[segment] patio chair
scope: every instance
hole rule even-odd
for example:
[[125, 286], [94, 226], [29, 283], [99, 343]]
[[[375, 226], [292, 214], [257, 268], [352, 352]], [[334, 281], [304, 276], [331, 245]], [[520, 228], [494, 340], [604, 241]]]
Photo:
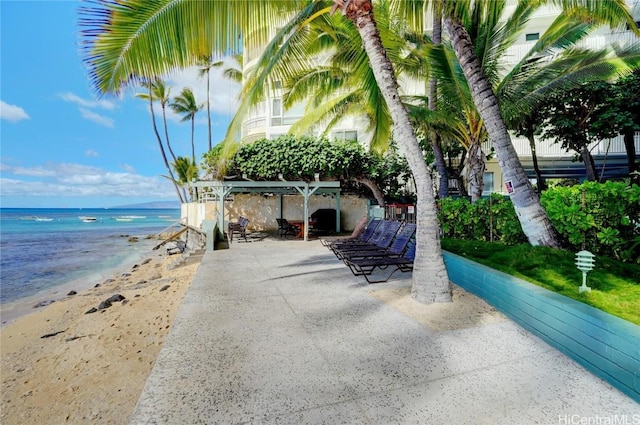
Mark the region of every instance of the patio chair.
[[[388, 256], [375, 258], [363, 258], [344, 261], [350, 269], [354, 276], [364, 276], [368, 284], [384, 282], [388, 281], [396, 271], [405, 272], [412, 271], [415, 257], [415, 241], [412, 240], [405, 252], [401, 257], [392, 257]], [[380, 272], [389, 273], [384, 274], [382, 278], [372, 277], [373, 273], [378, 268]]]
[[228, 223], [228, 235], [230, 243], [232, 243], [235, 235], [242, 237], [247, 243], [246, 228], [250, 220], [244, 217], [240, 216], [235, 224], [232, 222]]
[[300, 232], [300, 228], [288, 222], [286, 219], [276, 218], [278, 226], [278, 233], [280, 237], [284, 237], [286, 239], [288, 235], [295, 236]]
[[402, 227], [395, 235], [392, 242], [388, 248], [371, 249], [351, 251], [346, 251], [341, 254], [343, 261], [362, 258], [399, 257], [403, 255], [414, 235], [416, 230], [416, 224], [412, 223], [405, 223]]

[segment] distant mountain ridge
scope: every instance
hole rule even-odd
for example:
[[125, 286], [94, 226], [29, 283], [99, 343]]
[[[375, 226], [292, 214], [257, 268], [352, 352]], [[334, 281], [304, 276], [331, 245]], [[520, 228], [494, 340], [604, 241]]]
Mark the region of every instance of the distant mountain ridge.
[[144, 203], [123, 205], [116, 206], [110, 207], [116, 209], [179, 209], [181, 204], [177, 201], [156, 201], [154, 202], [148, 202]]

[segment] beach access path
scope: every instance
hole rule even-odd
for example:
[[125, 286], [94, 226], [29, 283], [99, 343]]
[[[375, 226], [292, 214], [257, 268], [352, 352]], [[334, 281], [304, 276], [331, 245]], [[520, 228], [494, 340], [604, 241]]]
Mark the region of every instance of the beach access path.
[[432, 326], [380, 294], [406, 293], [405, 305], [416, 303], [407, 296], [411, 281], [410, 274], [399, 274], [387, 283], [368, 286], [364, 279], [352, 276], [347, 267], [317, 241], [305, 242], [267, 239], [248, 243], [233, 243], [230, 249], [206, 252], [153, 368], [129, 424], [549, 424], [596, 423], [593, 418], [625, 418], [630, 422], [639, 418], [640, 405], [499, 313], [489, 314], [496, 320], [486, 320], [487, 308], [478, 314], [460, 307], [462, 317], [450, 319], [454, 326]]

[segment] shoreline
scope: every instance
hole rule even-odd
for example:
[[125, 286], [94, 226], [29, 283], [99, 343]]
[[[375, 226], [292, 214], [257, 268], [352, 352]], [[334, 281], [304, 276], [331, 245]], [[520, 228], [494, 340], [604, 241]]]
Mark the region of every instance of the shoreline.
[[65, 299], [71, 291], [83, 292], [102, 284], [113, 276], [124, 272], [132, 267], [136, 262], [140, 262], [146, 257], [151, 257], [157, 255], [162, 255], [162, 251], [152, 251], [153, 247], [158, 244], [159, 239], [147, 234], [148, 235], [132, 236], [138, 238], [137, 242], [130, 243], [127, 249], [131, 252], [118, 263], [103, 269], [80, 276], [20, 298], [0, 304], [0, 329], [21, 317], [44, 308], [38, 304], [52, 301], [56, 302]]
[[[96, 280], [82, 279], [89, 287], [73, 287], [77, 294], [69, 296], [67, 284], [51, 288], [47, 293], [57, 292], [60, 299], [46, 306], [32, 309], [31, 299], [20, 303], [28, 307], [9, 321], [6, 305], [2, 306], [1, 348], [2, 402], [0, 413], [0, 424], [87, 423], [98, 421], [106, 423], [126, 423], [133, 410], [186, 292], [199, 266], [199, 262], [169, 270], [166, 266], [178, 257], [166, 255], [166, 250], [152, 251], [153, 244], [104, 274], [106, 279]], [[116, 296], [125, 297], [106, 308], [99, 308], [106, 300]], [[35, 297], [42, 302], [42, 292]]]

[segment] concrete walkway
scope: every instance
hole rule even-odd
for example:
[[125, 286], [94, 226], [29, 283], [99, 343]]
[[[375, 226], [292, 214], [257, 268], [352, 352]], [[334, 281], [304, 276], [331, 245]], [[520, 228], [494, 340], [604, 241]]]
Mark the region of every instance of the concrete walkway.
[[640, 423], [640, 405], [596, 377], [553, 348], [510, 321], [436, 333], [368, 294], [368, 290], [411, 285], [409, 273], [386, 283], [370, 286], [361, 278], [356, 278], [319, 242], [267, 240], [233, 244], [230, 249], [206, 253], [131, 418], [131, 424], [519, 424]]

